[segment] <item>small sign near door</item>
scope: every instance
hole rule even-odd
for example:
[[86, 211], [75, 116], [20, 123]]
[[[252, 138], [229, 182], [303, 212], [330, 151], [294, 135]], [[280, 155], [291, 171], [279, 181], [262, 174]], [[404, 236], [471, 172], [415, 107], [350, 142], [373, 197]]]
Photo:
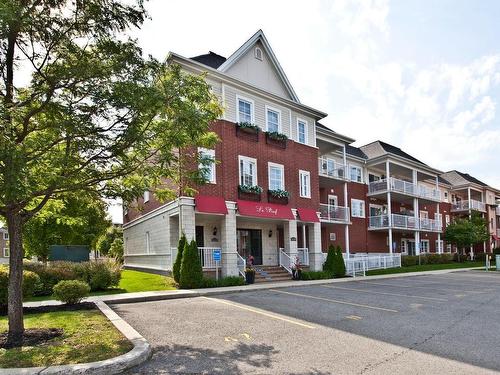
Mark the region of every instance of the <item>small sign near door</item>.
[[214, 249], [213, 252], [213, 260], [216, 261], [220, 261], [221, 259], [221, 250], [219, 249]]

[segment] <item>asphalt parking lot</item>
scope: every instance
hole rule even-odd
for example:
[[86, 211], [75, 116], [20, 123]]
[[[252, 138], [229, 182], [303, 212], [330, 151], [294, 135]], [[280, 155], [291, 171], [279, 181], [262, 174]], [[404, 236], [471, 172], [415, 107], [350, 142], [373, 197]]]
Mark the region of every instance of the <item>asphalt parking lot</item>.
[[476, 374], [496, 373], [500, 368], [500, 274], [477, 271], [466, 271], [447, 274], [384, 279], [379, 280], [366, 278], [344, 283], [296, 287], [203, 297], [131, 304], [115, 305], [114, 310], [143, 335], [153, 346], [153, 358], [147, 363], [132, 370], [131, 374], [203, 373], [210, 374]]

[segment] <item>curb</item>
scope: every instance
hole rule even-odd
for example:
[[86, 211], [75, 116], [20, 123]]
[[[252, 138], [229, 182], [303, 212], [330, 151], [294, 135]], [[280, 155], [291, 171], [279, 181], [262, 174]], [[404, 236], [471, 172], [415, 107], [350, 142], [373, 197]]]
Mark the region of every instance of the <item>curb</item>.
[[120, 317], [105, 303], [101, 301], [94, 302], [97, 307], [113, 324], [134, 346], [132, 350], [122, 355], [105, 360], [94, 362], [78, 364], [63, 365], [44, 367], [22, 368], [8, 368], [0, 369], [0, 375], [46, 375], [79, 374], [92, 375], [119, 374], [126, 370], [138, 365], [149, 359], [152, 353], [150, 345], [145, 338]]

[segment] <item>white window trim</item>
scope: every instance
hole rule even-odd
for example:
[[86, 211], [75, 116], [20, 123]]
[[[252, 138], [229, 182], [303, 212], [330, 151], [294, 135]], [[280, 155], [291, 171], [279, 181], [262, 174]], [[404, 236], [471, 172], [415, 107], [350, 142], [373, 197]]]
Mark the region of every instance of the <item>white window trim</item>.
[[376, 204], [374, 204], [370, 203], [369, 206], [369, 213], [370, 215], [368, 216], [371, 216], [371, 208], [375, 208], [380, 210], [381, 214], [379, 215], [383, 215], [384, 213], [384, 205]]
[[150, 233], [151, 232], [147, 231], [145, 233], [146, 248], [146, 252], [147, 254], [151, 253], [151, 238]]
[[328, 201], [328, 205], [332, 206], [330, 203], [330, 199], [333, 199], [335, 201], [335, 205], [332, 205], [334, 206], [338, 206], [338, 196], [333, 194], [328, 194], [328, 198], [327, 196]]
[[[296, 127], [297, 135], [296, 139], [297, 143], [306, 144], [308, 144], [308, 122], [305, 120], [301, 118], [297, 118]], [[305, 138], [303, 143], [299, 141], [299, 123], [301, 122], [305, 124], [304, 133]]]
[[3, 239], [7, 241], [8, 239], [9, 241], [9, 234], [8, 232], [4, 232], [3, 235]]
[[268, 162], [268, 189], [271, 190], [271, 177], [270, 179], [271, 173], [271, 167], [278, 168], [281, 170], [282, 177], [281, 184], [281, 190], [286, 190], [285, 187], [285, 176], [284, 165], [271, 162]]
[[[299, 196], [302, 198], [306, 198], [310, 199], [311, 197], [311, 179], [310, 177], [311, 175], [309, 171], [301, 170], [299, 170]], [[307, 184], [309, 185], [307, 190], [308, 195], [303, 195], [302, 192], [302, 175], [306, 175], [309, 177], [308, 180], [309, 183]]]
[[241, 161], [243, 160], [247, 161], [252, 162], [255, 164], [255, 174], [254, 178], [255, 182], [253, 186], [258, 186], [258, 174], [257, 159], [245, 156], [239, 155], [238, 158], [238, 167], [239, 171], [238, 178], [238, 183], [241, 184], [242, 171], [241, 168]]
[[[357, 165], [349, 165], [348, 169], [349, 173], [349, 181], [357, 183], [363, 183], [363, 168]], [[360, 181], [352, 179], [351, 170], [353, 168], [355, 168], [359, 170], [360, 172]]]
[[[261, 48], [257, 47], [256, 47], [254, 51], [254, 57], [257, 59], [261, 61], [263, 61], [263, 53]], [[258, 51], [260, 52], [260, 56], [259, 58]]]
[[212, 179], [207, 181], [207, 182], [212, 184], [216, 184], [216, 171], [215, 154], [215, 150], [213, 149], [200, 148], [202, 147], [198, 148], [198, 152], [200, 153], [206, 154], [213, 158], [213, 162], [211, 165], [212, 175]]
[[[366, 216], [366, 203], [364, 200], [356, 199], [351, 198], [351, 215], [352, 217], [361, 218], [365, 218]], [[354, 202], [361, 203], [363, 208], [362, 216], [359, 216], [356, 211], [356, 215], [353, 207]]]
[[428, 211], [424, 210], [420, 210], [419, 214], [419, 218], [422, 219], [429, 220], [429, 215]]
[[266, 127], [266, 131], [269, 131], [268, 124], [268, 112], [269, 110], [277, 113], [278, 115], [278, 132], [281, 133], [282, 133], [282, 113], [279, 109], [266, 105], [265, 107]]
[[236, 97], [236, 114], [237, 122], [242, 122], [239, 117], [240, 116], [239, 107], [239, 102], [240, 100], [245, 101], [251, 104], [251, 111], [250, 116], [251, 114], [251, 121], [250, 121], [253, 125], [255, 122], [255, 107], [254, 102], [253, 100], [243, 96], [241, 96], [237, 94]]
[[149, 202], [150, 198], [150, 194], [149, 190], [145, 190], [143, 194], [143, 199], [144, 203], [145, 203]]
[[[430, 241], [427, 239], [421, 239], [420, 242], [420, 247], [419, 251], [422, 252], [428, 253], [429, 251], [430, 253]], [[427, 250], [425, 251], [423, 249], [422, 243], [427, 243]]]
[[9, 248], [3, 248], [3, 257], [7, 258], [10, 257], [10, 254], [8, 254], [9, 252]]

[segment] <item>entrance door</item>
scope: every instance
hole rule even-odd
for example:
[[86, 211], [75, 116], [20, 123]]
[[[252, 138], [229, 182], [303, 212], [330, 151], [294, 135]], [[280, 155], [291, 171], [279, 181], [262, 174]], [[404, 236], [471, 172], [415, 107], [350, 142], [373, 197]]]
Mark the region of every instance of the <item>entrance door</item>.
[[246, 259], [251, 255], [254, 257], [254, 265], [262, 265], [262, 231], [255, 229], [237, 229], [237, 250], [240, 255]]
[[416, 250], [415, 241], [413, 240], [407, 240], [406, 243], [407, 254], [412, 256], [416, 255]]
[[[195, 229], [195, 240], [198, 248], [203, 248], [204, 246], [204, 227], [202, 226], [196, 226]], [[203, 249], [200, 256], [200, 261], [203, 268], [205, 265], [205, 255], [203, 251]]]

